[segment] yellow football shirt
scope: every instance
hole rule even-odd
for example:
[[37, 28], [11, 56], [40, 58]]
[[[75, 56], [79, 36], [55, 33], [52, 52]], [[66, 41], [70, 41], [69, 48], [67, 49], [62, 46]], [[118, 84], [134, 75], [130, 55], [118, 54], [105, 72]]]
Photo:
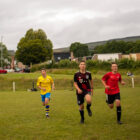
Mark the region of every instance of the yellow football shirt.
[[46, 91], [40, 90], [42, 95], [47, 94], [45, 93], [50, 93], [51, 91], [52, 86], [53, 82], [53, 79], [49, 76], [47, 75], [45, 79], [43, 76], [40, 76], [37, 81], [37, 86], [41, 86], [41, 87], [46, 89]]

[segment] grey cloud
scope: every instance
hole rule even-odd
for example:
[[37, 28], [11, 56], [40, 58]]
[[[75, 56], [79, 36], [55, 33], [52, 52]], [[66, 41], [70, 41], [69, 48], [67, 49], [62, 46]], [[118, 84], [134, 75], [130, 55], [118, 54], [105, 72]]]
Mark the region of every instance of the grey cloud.
[[69, 46], [73, 42], [77, 41], [84, 42], [89, 42], [107, 39], [119, 37], [123, 37], [133, 35], [139, 35], [140, 25], [139, 26], [140, 20], [139, 16], [140, 14], [140, 7], [139, 9], [140, 1], [138, 0], [94, 0], [35, 0], [5, 0], [0, 2], [0, 36], [3, 35], [4, 37], [4, 42], [9, 49], [16, 49], [17, 44], [22, 36], [23, 37], [26, 32], [30, 27], [35, 29], [42, 28], [46, 32], [47, 36], [51, 39], [53, 43], [55, 48], [60, 47], [65, 47]]
[[116, 12], [112, 15], [108, 17], [101, 18], [86, 19], [86, 18], [73, 24], [73, 25], [67, 27], [57, 34], [55, 38], [62, 36], [61, 39], [63, 39], [56, 42], [60, 44], [60, 47], [63, 43], [61, 42], [65, 42], [65, 46], [62, 47], [69, 46], [71, 42], [79, 41], [84, 43], [96, 41], [100, 41], [108, 39], [123, 37], [127, 36], [140, 35], [140, 20], [139, 16], [140, 14], [140, 10], [137, 10], [135, 11], [120, 13], [118, 16]]

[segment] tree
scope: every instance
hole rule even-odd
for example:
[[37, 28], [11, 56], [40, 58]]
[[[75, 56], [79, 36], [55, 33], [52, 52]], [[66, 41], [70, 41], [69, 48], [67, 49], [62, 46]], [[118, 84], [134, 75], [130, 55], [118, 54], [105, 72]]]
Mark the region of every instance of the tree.
[[26, 65], [35, 64], [46, 61], [46, 60], [50, 60], [52, 57], [52, 48], [53, 46], [51, 40], [47, 39], [46, 33], [41, 29], [40, 29], [36, 31], [32, 30], [34, 29], [30, 29], [26, 32], [25, 37], [22, 37], [19, 42], [17, 46], [16, 56], [15, 54], [16, 59]]
[[70, 47], [70, 51], [73, 52], [75, 58], [76, 57], [81, 57], [89, 55], [89, 50], [87, 45], [85, 44], [80, 43], [78, 42], [74, 42], [76, 43], [72, 43]]
[[103, 45], [97, 46], [94, 48], [94, 53], [121, 53], [125, 54], [134, 53], [139, 53], [140, 51], [140, 40], [136, 41], [137, 42], [132, 42], [118, 41], [112, 40], [114, 41], [110, 41]]
[[[0, 65], [1, 67], [9, 65], [11, 61], [11, 58], [8, 52], [6, 45], [5, 45], [0, 42], [0, 56], [2, 54], [2, 64]], [[1, 56], [0, 58], [0, 63], [1, 61]], [[2, 53], [1, 52], [2, 49]], [[1, 47], [2, 47], [2, 48], [1, 49]]]

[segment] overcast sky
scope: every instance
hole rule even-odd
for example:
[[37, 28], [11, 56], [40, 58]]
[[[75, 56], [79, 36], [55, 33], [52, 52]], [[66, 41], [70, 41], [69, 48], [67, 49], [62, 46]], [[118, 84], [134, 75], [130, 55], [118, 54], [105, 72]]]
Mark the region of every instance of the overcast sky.
[[140, 0], [0, 0], [0, 36], [3, 36], [2, 42], [6, 45], [8, 49], [12, 49], [16, 50], [18, 41], [23, 37], [28, 29], [32, 28], [35, 30], [42, 29], [46, 32], [47, 36], [53, 43], [54, 48], [66, 47], [70, 46], [71, 43], [76, 42], [86, 43], [105, 40], [115, 38], [140, 35]]

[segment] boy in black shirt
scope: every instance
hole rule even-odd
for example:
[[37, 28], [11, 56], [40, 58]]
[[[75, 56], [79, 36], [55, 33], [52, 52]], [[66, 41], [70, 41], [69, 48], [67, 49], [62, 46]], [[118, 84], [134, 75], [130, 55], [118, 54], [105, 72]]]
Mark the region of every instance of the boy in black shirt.
[[92, 77], [90, 72], [86, 71], [86, 65], [85, 61], [81, 61], [79, 65], [80, 70], [78, 71], [80, 72], [75, 73], [74, 78], [74, 85], [76, 89], [77, 101], [78, 101], [79, 109], [81, 117], [81, 121], [79, 122], [84, 123], [84, 99], [85, 99], [87, 103], [87, 108], [86, 106], [88, 113], [89, 114], [87, 115], [92, 116], [92, 113], [90, 108], [92, 100], [91, 97], [92, 94], [93, 96], [93, 84]]

